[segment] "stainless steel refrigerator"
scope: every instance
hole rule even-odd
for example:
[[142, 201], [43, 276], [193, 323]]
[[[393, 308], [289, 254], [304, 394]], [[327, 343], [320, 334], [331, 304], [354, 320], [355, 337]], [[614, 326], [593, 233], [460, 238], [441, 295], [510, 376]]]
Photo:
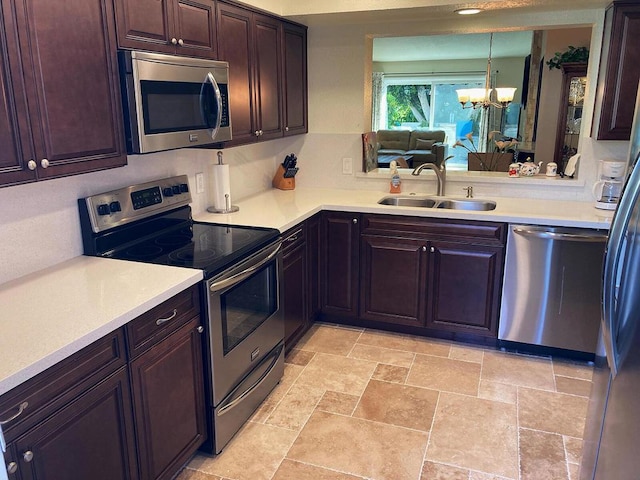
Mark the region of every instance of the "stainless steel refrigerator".
[[640, 253], [640, 162], [640, 92], [639, 88], [629, 152], [629, 173], [620, 201], [613, 218], [606, 249], [604, 264], [600, 355], [596, 357], [593, 386], [589, 405], [580, 475], [580, 480], [640, 480]]

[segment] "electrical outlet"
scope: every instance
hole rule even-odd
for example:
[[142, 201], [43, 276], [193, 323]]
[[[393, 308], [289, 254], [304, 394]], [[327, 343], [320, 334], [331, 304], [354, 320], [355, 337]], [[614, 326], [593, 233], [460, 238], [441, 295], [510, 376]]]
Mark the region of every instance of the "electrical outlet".
[[205, 190], [204, 183], [204, 174], [202, 173], [196, 173], [195, 177], [196, 181], [196, 193], [204, 193], [204, 188]]
[[353, 162], [352, 158], [343, 158], [342, 161], [342, 173], [346, 175], [352, 175], [353, 173]]

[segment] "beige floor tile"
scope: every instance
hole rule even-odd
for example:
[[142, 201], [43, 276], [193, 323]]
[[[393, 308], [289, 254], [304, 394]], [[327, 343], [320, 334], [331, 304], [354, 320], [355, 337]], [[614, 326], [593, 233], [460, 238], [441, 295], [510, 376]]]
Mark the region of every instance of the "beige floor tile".
[[593, 367], [585, 362], [580, 362], [563, 359], [553, 359], [553, 365], [554, 373], [558, 375], [592, 381], [593, 373]]
[[447, 357], [449, 356], [451, 346], [449, 343], [433, 339], [408, 335], [402, 335], [374, 330], [365, 330], [358, 340], [358, 344], [362, 344], [382, 347], [416, 353]]
[[280, 466], [272, 480], [363, 480], [362, 477], [358, 477], [353, 475], [334, 471], [311, 465], [285, 459]]
[[571, 394], [580, 396], [589, 397], [591, 392], [592, 382], [590, 381], [556, 375], [555, 377], [556, 385], [556, 389], [558, 392]]
[[430, 431], [438, 398], [438, 391], [392, 383], [371, 380], [362, 396], [352, 416], [380, 422], [425, 431]]
[[317, 353], [298, 378], [296, 383], [320, 389], [328, 390], [355, 395], [361, 395], [377, 365], [375, 362], [321, 353]]
[[580, 464], [583, 448], [583, 442], [581, 439], [570, 437], [564, 436], [564, 443], [567, 460], [569, 463]]
[[473, 362], [482, 363], [484, 352], [483, 348], [472, 346], [460, 345], [456, 344], [451, 346], [449, 358], [466, 361]]
[[223, 480], [222, 477], [216, 476], [218, 475], [213, 475], [202, 472], [188, 468], [185, 468], [174, 480]]
[[317, 404], [324, 394], [324, 390], [302, 385], [294, 384], [267, 419], [264, 423], [289, 429], [299, 431], [302, 427], [315, 408]]
[[565, 394], [519, 387], [518, 392], [518, 415], [520, 427], [565, 435], [577, 438], [583, 437], [588, 402], [588, 398]]
[[568, 471], [565, 456], [562, 436], [555, 434], [521, 428], [520, 431], [520, 456], [521, 480], [568, 480]]
[[290, 459], [364, 477], [382, 480], [417, 479], [420, 474], [427, 438], [426, 433], [351, 417], [330, 414], [325, 412], [315, 411], [286, 455]]
[[360, 336], [362, 331], [335, 327], [322, 324], [318, 325], [314, 325], [306, 335], [300, 340], [296, 346], [298, 349], [331, 354], [346, 356], [351, 350]]
[[468, 480], [469, 476], [469, 471], [466, 469], [426, 461], [423, 466], [421, 474], [420, 480]]
[[463, 361], [427, 355], [416, 355], [413, 365], [406, 380], [406, 384], [418, 386], [432, 389], [469, 395], [477, 396], [480, 379], [481, 365], [477, 363]]
[[500, 401], [505, 403], [516, 404], [517, 400], [517, 387], [513, 385], [481, 380], [479, 387], [478, 397], [490, 400]]
[[574, 464], [568, 464], [569, 474], [569, 479], [572, 480], [579, 480], [580, 465]]
[[225, 448], [220, 455], [213, 457], [197, 456], [189, 463], [189, 467], [206, 473], [239, 480], [269, 480], [274, 474], [299, 432], [297, 432], [272, 426], [249, 422], [242, 428]]
[[516, 480], [514, 479], [496, 475], [488, 474], [481, 472], [470, 471], [469, 480]]
[[506, 353], [485, 351], [482, 367], [482, 379], [495, 382], [555, 391], [554, 377], [551, 359]]
[[344, 415], [351, 416], [357, 405], [361, 397], [357, 395], [352, 395], [330, 391], [326, 391], [316, 408], [330, 413], [334, 413]]
[[379, 363], [387, 364], [402, 367], [410, 367], [414, 358], [414, 353], [381, 347], [361, 344], [356, 344], [349, 354], [349, 357], [375, 361]]
[[517, 429], [517, 413], [514, 405], [450, 393], [441, 393], [436, 412], [427, 452], [426, 459], [432, 461], [516, 479], [518, 474]]
[[301, 366], [305, 366], [308, 364], [315, 354], [315, 352], [304, 350], [296, 349], [292, 349], [285, 358], [285, 363], [297, 365]]
[[372, 376], [373, 379], [390, 382], [399, 383], [405, 383], [407, 377], [409, 372], [409, 368], [393, 366], [392, 365], [378, 364]]
[[283, 377], [278, 385], [273, 390], [252, 416], [249, 420], [254, 422], [263, 423], [273, 411], [297, 379], [304, 369], [304, 367], [290, 364], [285, 364]]

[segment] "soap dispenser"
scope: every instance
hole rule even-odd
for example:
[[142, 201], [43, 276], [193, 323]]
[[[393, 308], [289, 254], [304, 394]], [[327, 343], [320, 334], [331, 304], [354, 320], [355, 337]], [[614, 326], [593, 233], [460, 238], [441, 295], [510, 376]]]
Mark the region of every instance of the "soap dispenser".
[[394, 159], [390, 163], [391, 178], [390, 185], [390, 193], [401, 193], [401, 180], [400, 176], [398, 172], [397, 163]]

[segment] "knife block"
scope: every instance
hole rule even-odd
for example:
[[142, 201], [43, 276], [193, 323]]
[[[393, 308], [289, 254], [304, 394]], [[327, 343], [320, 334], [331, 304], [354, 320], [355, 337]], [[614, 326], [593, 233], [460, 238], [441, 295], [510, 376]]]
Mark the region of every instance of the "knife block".
[[284, 178], [285, 170], [283, 166], [279, 165], [276, 173], [273, 178], [272, 185], [275, 188], [282, 190], [295, 190], [295, 177], [288, 178]]

